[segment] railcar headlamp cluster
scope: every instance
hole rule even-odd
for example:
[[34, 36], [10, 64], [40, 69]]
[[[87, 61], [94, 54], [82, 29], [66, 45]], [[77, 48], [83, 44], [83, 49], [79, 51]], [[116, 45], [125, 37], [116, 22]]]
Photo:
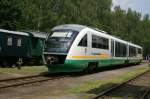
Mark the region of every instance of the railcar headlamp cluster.
[[58, 57], [54, 56], [47, 56], [46, 61], [47, 63], [51, 65], [52, 64], [54, 64], [58, 62], [58, 60], [59, 62]]

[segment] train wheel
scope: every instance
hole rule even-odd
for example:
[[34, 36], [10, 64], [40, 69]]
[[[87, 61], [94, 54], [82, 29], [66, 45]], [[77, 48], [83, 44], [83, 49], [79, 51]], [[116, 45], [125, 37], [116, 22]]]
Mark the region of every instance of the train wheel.
[[16, 63], [16, 67], [19, 69], [21, 69], [21, 67], [23, 63], [23, 59], [21, 58], [20, 57]]
[[87, 73], [91, 73], [92, 72], [98, 67], [98, 63], [96, 62], [90, 62], [87, 67], [84, 71]]

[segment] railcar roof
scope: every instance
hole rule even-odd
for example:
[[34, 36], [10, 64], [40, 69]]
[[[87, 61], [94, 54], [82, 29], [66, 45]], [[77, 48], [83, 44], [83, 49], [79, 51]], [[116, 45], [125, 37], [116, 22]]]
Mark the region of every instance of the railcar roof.
[[28, 33], [32, 34], [34, 37], [46, 39], [47, 33], [43, 32], [30, 31], [25, 31]]
[[132, 46], [138, 47], [139, 48], [143, 48], [140, 46], [127, 41], [123, 40], [118, 37], [113, 36], [109, 34], [107, 34], [107, 32], [96, 29], [91, 27], [77, 24], [63, 24], [65, 25], [60, 25], [53, 28], [52, 27], [52, 31], [61, 30], [74, 30], [79, 32], [84, 29], [87, 28], [89, 28], [93, 30], [97, 31], [101, 33], [103, 33], [103, 35], [109, 36], [111, 38], [118, 41], [123, 43], [127, 43]]
[[52, 27], [52, 31], [61, 30], [71, 30], [78, 31], [79, 32], [85, 28], [88, 28], [86, 26], [75, 24], [66, 24], [64, 25], [60, 25], [53, 28]]
[[20, 35], [29, 36], [29, 34], [24, 32], [20, 32], [12, 31], [8, 30], [0, 29], [0, 32], [7, 33]]
[[139, 48], [143, 48], [142, 47], [136, 44], [134, 44], [130, 42], [128, 44], [131, 46]]
[[128, 41], [122, 40], [121, 38], [111, 35], [104, 31], [99, 30], [94, 28], [88, 27], [91, 29], [101, 33], [103, 36], [107, 36], [107, 37], [122, 43], [124, 43], [134, 47], [141, 48], [142, 48], [142, 47], [136, 44], [132, 43]]
[[118, 37], [111, 35], [104, 31], [97, 29], [89, 27], [92, 31], [94, 31], [98, 32], [103, 36], [107, 38], [109, 38], [122, 43], [127, 44], [128, 42], [124, 40], [123, 40]]

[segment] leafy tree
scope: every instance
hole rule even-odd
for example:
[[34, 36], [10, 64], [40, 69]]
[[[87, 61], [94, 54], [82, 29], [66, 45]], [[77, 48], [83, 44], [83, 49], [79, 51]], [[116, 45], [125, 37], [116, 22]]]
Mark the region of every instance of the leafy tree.
[[1, 0], [0, 3], [0, 28], [15, 30], [19, 28], [20, 26], [20, 21], [22, 20], [22, 16], [21, 11], [18, 6], [18, 2], [19, 4], [18, 0]]

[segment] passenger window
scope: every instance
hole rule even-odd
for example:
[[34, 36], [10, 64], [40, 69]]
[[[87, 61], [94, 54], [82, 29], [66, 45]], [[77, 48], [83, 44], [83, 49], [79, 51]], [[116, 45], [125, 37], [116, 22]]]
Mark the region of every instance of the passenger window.
[[138, 54], [142, 54], [142, 49], [138, 49]]
[[136, 48], [132, 46], [129, 46], [129, 56], [131, 57], [135, 57], [136, 55]]
[[94, 35], [92, 35], [92, 48], [106, 49], [110, 48], [109, 47], [108, 45], [109, 45], [108, 39], [98, 36]]
[[78, 45], [79, 46], [87, 47], [87, 33], [81, 40]]
[[22, 39], [20, 38], [18, 39], [17, 40], [17, 46], [20, 47], [21, 47], [22, 43]]
[[7, 44], [8, 46], [12, 46], [12, 37], [8, 37], [7, 40]]
[[116, 41], [115, 44], [115, 57], [126, 57], [127, 55], [127, 45], [123, 43], [121, 43]]
[[95, 35], [92, 35], [92, 48], [97, 48], [97, 47], [102, 45], [98, 44], [97, 46], [97, 39]]

